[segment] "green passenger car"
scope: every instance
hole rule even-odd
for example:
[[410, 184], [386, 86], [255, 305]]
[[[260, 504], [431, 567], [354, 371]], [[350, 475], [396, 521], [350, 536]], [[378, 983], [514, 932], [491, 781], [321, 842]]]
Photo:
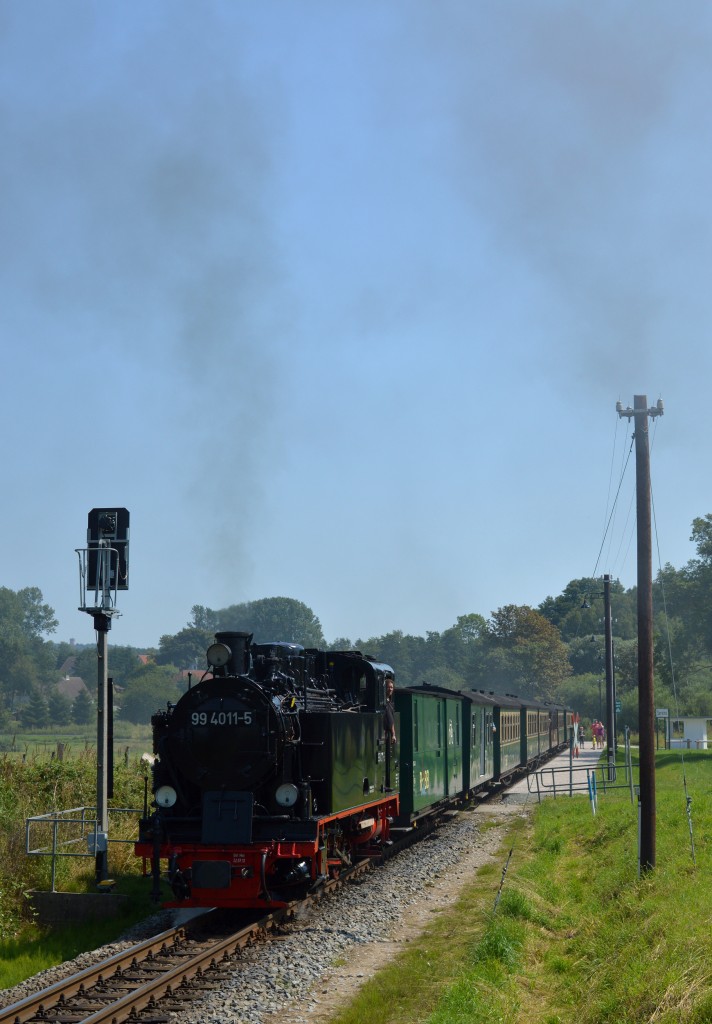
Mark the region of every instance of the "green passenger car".
[[533, 766], [550, 755], [565, 739], [568, 718], [564, 709], [481, 690], [452, 691], [422, 683], [418, 687], [396, 688], [394, 703], [400, 719], [398, 734], [398, 755], [400, 790], [400, 813], [396, 823], [400, 828], [408, 825], [447, 801], [468, 796], [492, 783], [499, 783], [529, 765]]
[[423, 686], [396, 690], [395, 704], [400, 716], [399, 750], [400, 772], [400, 825], [405, 824], [426, 813], [443, 801], [466, 794], [491, 780], [494, 772], [494, 701], [481, 694], [458, 693], [432, 686]]
[[464, 780], [464, 791], [473, 791], [485, 785], [493, 779], [495, 754], [495, 703], [492, 695], [479, 691], [466, 691], [464, 695], [463, 712], [465, 719], [465, 726], [463, 730], [465, 767]]
[[498, 695], [495, 710], [495, 725], [497, 733], [497, 742], [495, 748], [495, 757], [494, 776], [497, 781], [513, 773], [522, 763], [522, 713], [521, 702]]
[[463, 791], [465, 777], [469, 769], [463, 730], [468, 723], [463, 708], [463, 699], [452, 692], [432, 687], [416, 687], [406, 689], [396, 688], [395, 705], [400, 717], [399, 751], [400, 773], [400, 825], [428, 811], [437, 804]]

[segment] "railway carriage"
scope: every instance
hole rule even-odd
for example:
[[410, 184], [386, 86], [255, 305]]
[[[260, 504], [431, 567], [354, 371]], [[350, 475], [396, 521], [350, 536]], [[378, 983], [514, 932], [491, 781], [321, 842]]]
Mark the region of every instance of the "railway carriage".
[[444, 692], [423, 686], [415, 688], [396, 688], [394, 701], [400, 722], [398, 737], [401, 788], [400, 797], [400, 813], [396, 823], [400, 826], [408, 825], [443, 802], [449, 794], [450, 772], [449, 757], [453, 748], [448, 744], [446, 728], [447, 702]]
[[563, 706], [556, 705], [552, 705], [550, 712], [549, 749], [555, 751], [563, 749], [568, 743], [570, 736], [570, 732], [568, 726], [570, 715]]
[[465, 736], [469, 741], [466, 751], [467, 770], [465, 776], [465, 790], [474, 792], [487, 786], [494, 778], [496, 737], [495, 722], [495, 699], [493, 694], [487, 694], [482, 691], [467, 691], [464, 695], [467, 699], [464, 705], [466, 720]]
[[494, 779], [499, 782], [505, 780], [516, 772], [522, 764], [526, 764], [526, 757], [522, 752], [522, 702], [511, 696], [497, 696], [496, 700], [494, 721], [497, 737], [495, 747], [494, 770]]
[[526, 704], [522, 710], [522, 759], [525, 764], [536, 763], [549, 754], [550, 736], [550, 715], [548, 709], [542, 706], [534, 704]]

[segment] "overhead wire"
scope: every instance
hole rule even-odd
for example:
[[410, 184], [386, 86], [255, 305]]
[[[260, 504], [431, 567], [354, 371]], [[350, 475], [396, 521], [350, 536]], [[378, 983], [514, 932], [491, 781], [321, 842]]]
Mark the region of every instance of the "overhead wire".
[[[610, 503], [610, 491], [611, 487], [610, 482], [612, 478], [615, 459], [615, 452], [616, 444], [614, 440], [614, 449], [611, 461], [611, 470], [609, 476], [609, 491], [606, 504], [606, 516], [607, 516]], [[611, 565], [610, 555], [613, 539], [613, 530], [611, 529], [609, 533], [608, 550], [608, 564]], [[625, 456], [625, 447], [622, 448], [621, 455], [621, 478], [624, 474], [626, 461]], [[615, 425], [615, 437], [617, 442], [621, 422], [620, 418], [616, 416]], [[630, 432], [630, 421], [626, 420], [626, 439]]]
[[624, 463], [621, 472], [616, 493], [598, 553], [591, 578], [595, 579], [596, 575], [603, 551], [608, 533], [611, 527], [612, 521], [616, 511], [622, 485], [633, 448], [634, 438], [631, 438], [631, 443]]
[[[616, 419], [616, 428], [614, 432], [614, 439], [609, 476], [609, 486], [605, 509], [603, 535], [594, 567], [589, 579], [592, 590], [595, 585], [596, 575], [606, 542], [606, 538], [612, 533], [611, 528], [617, 511], [620, 494], [627, 468], [633, 448], [634, 436], [631, 438], [631, 442], [626, 456], [625, 449], [621, 455], [622, 463], [615, 495], [612, 504], [610, 499], [611, 493], [614, 467], [615, 463], [619, 421]], [[578, 639], [581, 628], [581, 617], [579, 617], [574, 639]], [[590, 591], [586, 591], [582, 596], [585, 603], [587, 601]], [[609, 552], [611, 542], [609, 539]]]

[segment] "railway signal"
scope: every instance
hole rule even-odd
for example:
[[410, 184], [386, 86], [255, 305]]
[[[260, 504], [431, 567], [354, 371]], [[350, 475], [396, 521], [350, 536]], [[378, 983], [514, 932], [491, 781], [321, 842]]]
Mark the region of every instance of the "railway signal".
[[[129, 513], [125, 508], [95, 508], [88, 513], [87, 548], [75, 549], [79, 557], [80, 583], [80, 610], [92, 616], [97, 637], [97, 823], [92, 839], [96, 868], [96, 880], [98, 884], [108, 879], [108, 797], [112, 795], [113, 743], [112, 731], [113, 685], [108, 676], [108, 634], [112, 619], [120, 614], [117, 607], [117, 591], [128, 589]], [[93, 604], [88, 603], [93, 591]]]

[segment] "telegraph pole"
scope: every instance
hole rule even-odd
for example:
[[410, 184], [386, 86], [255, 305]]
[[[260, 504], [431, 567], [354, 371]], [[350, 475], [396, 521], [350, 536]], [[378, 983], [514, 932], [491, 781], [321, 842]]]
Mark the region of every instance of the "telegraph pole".
[[615, 777], [615, 760], [616, 748], [615, 725], [615, 703], [613, 657], [612, 628], [611, 601], [610, 589], [611, 575], [604, 575], [604, 615], [605, 649], [606, 693], [606, 723], [608, 771], [608, 781], [613, 781]]
[[634, 398], [634, 408], [623, 409], [621, 403], [617, 403], [616, 409], [620, 417], [634, 418], [636, 454], [637, 560], [638, 656], [639, 724], [640, 837], [639, 866], [641, 873], [653, 870], [656, 859], [655, 755], [655, 717], [653, 671], [652, 536], [648, 418], [663, 415], [663, 403], [659, 399], [655, 407], [647, 408], [647, 396], [637, 394]]

